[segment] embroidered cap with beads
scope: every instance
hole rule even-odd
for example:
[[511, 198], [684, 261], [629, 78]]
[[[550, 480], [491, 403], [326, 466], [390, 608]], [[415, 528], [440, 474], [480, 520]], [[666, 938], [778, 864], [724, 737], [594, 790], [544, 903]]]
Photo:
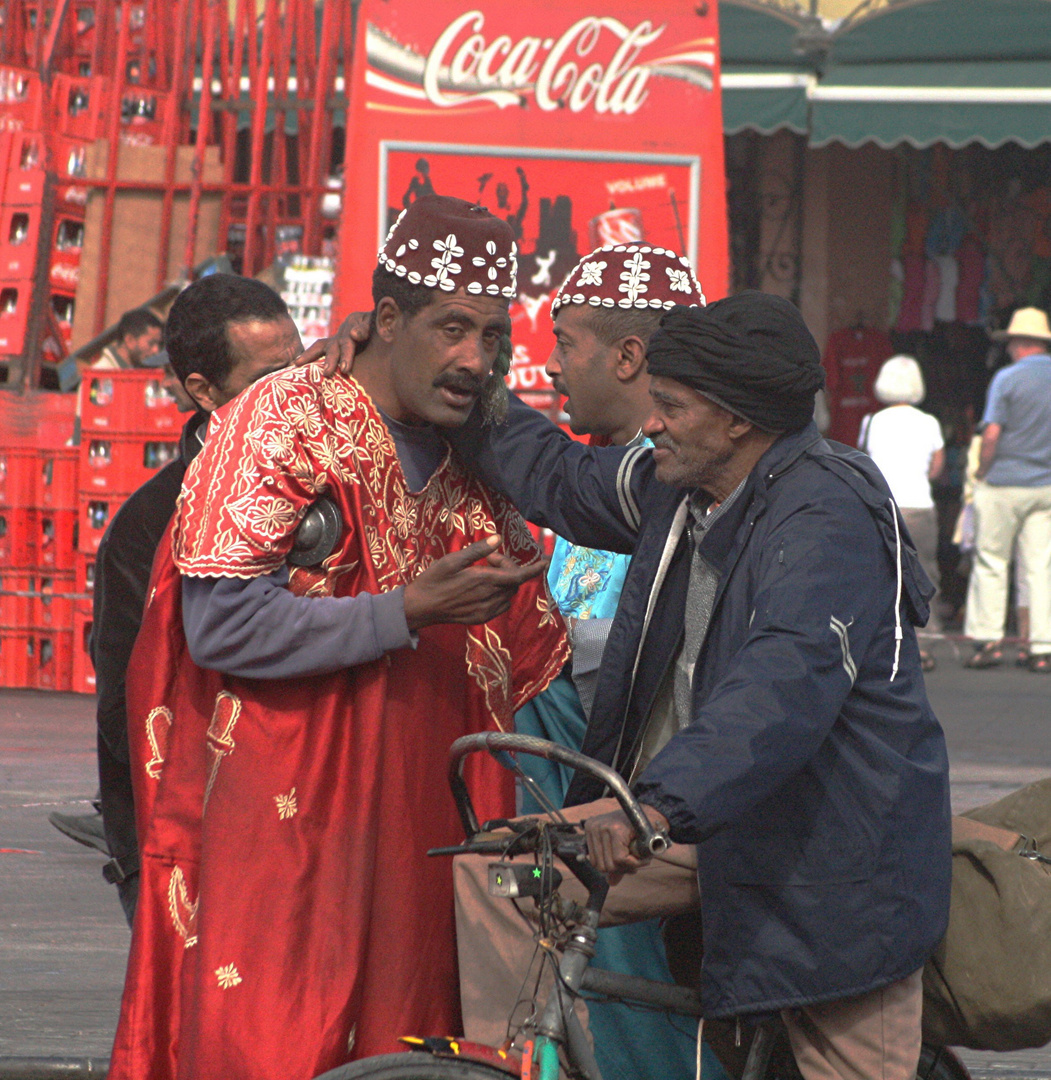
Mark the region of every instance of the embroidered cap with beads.
[[562, 305], [575, 304], [621, 310], [638, 309], [667, 310], [676, 305], [703, 307], [705, 300], [688, 260], [669, 249], [636, 243], [599, 248], [583, 258], [568, 276], [551, 304], [552, 316], [556, 315]]
[[517, 289], [517, 251], [511, 226], [481, 206], [453, 197], [430, 195], [421, 197], [399, 215], [379, 252], [379, 264], [392, 273], [414, 284], [449, 292], [463, 288], [467, 294], [514, 299]]

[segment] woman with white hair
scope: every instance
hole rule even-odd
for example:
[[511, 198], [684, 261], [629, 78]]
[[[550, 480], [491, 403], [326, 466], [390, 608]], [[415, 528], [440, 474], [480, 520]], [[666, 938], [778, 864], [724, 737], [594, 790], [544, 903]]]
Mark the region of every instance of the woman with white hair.
[[[911, 536], [924, 569], [935, 586], [940, 582], [937, 559], [938, 525], [929, 483], [940, 475], [944, 466], [944, 442], [940, 424], [935, 417], [916, 408], [925, 396], [925, 385], [919, 363], [910, 356], [896, 355], [883, 363], [874, 385], [874, 396], [886, 407], [863, 418], [858, 447], [871, 456], [885, 477]], [[941, 629], [936, 593], [931, 605], [930, 629]], [[923, 669], [930, 672], [935, 666], [933, 657], [921, 650]]]

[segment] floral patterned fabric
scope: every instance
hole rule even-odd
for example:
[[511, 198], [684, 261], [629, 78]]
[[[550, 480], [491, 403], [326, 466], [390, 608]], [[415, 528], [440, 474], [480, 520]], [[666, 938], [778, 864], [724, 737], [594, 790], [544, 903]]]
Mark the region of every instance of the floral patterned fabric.
[[[631, 556], [577, 546], [561, 537], [556, 537], [551, 563], [548, 572], [548, 584], [554, 602], [564, 617], [584, 619], [596, 618], [613, 619]], [[652, 441], [640, 437], [637, 445], [651, 447]]]

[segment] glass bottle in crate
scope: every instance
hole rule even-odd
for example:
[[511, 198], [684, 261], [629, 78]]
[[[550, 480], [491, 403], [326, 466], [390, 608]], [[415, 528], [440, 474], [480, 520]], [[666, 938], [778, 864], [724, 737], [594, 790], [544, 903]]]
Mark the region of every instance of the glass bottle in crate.
[[106, 378], [93, 378], [90, 383], [89, 388], [89, 401], [96, 406], [105, 406], [110, 404], [113, 400], [113, 383], [112, 379]]
[[88, 461], [90, 466], [94, 468], [101, 468], [108, 467], [112, 462], [112, 448], [110, 442], [105, 440], [92, 440], [89, 445], [88, 454]]

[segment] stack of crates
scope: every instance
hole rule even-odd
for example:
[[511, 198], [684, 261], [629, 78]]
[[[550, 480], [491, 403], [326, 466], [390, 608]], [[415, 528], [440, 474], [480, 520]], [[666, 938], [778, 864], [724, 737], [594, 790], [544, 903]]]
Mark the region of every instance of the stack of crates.
[[73, 630], [76, 585], [75, 570], [77, 537], [76, 480], [78, 453], [76, 447], [46, 448], [9, 442], [0, 452], [0, 686], [46, 689], [70, 689], [73, 676]]
[[[127, 497], [178, 455], [183, 416], [178, 412], [175, 400], [164, 387], [161, 372], [153, 370], [113, 371], [91, 370], [84, 373], [80, 388], [81, 439], [79, 448], [77, 501], [78, 541], [74, 568], [77, 594], [90, 596], [94, 583], [94, 565], [100, 541], [113, 517]], [[91, 631], [91, 600], [79, 601], [74, 614], [73, 636], [76, 643], [73, 690], [94, 692], [94, 674], [86, 650]]]
[[88, 140], [66, 135], [67, 125], [59, 120], [47, 140], [41, 131], [0, 131], [0, 175], [4, 176], [0, 206], [0, 355], [14, 355], [24, 351], [39, 246], [46, 161], [49, 145], [55, 157], [53, 165], [59, 182], [56, 192], [56, 213], [48, 244], [48, 302], [66, 351], [72, 334], [75, 297], [84, 238], [84, 223], [88, 192], [84, 181]]
[[61, 445], [68, 431], [72, 443], [72, 410], [41, 439], [41, 430], [18, 433], [8, 421], [0, 430], [0, 687], [95, 692], [95, 678], [88, 651], [91, 632], [95, 557], [105, 529], [127, 497], [177, 455], [183, 419], [158, 370], [98, 371], [86, 371], [80, 390], [81, 445]]

